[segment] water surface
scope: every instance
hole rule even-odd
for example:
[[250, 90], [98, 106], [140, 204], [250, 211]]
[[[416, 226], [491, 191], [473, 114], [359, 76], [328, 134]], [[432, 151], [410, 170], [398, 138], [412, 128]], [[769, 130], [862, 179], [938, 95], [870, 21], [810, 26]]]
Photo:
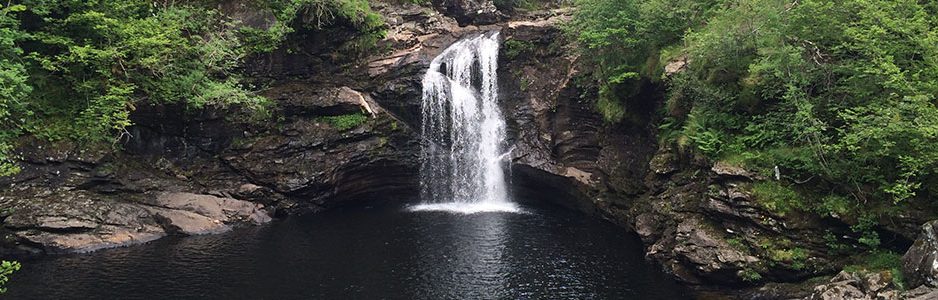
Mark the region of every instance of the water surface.
[[682, 299], [691, 297], [686, 290], [643, 259], [640, 243], [636, 237], [611, 224], [572, 212], [548, 208], [523, 207], [524, 213], [493, 212], [472, 214], [458, 214], [435, 211], [412, 212], [401, 205], [337, 210], [321, 214], [290, 218], [260, 227], [240, 228], [226, 234], [163, 239], [144, 245], [99, 251], [94, 253], [47, 257], [23, 262], [23, 269], [15, 274], [4, 299], [547, 299]]

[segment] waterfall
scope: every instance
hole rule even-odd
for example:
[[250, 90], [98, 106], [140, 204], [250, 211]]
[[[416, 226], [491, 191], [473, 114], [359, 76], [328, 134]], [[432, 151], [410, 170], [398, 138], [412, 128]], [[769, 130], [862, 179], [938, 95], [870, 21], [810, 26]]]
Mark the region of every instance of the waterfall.
[[446, 49], [432, 61], [423, 79], [422, 111], [421, 184], [421, 200], [423, 204], [413, 207], [414, 210], [443, 210], [467, 213], [490, 211], [518, 211], [517, 207], [509, 200], [504, 170], [508, 155], [502, 152], [505, 139], [505, 122], [498, 105], [497, 62], [499, 47], [499, 32], [489, 32], [460, 40]]

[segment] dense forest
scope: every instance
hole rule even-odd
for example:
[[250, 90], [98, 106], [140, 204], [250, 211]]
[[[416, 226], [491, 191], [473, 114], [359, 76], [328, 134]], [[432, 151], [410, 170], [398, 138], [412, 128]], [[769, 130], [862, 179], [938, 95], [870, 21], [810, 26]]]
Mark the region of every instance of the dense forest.
[[[784, 180], [760, 182], [753, 189], [762, 202], [779, 213], [795, 210], [853, 218], [858, 231], [867, 230], [880, 216], [896, 212], [895, 206], [914, 198], [929, 199], [938, 194], [938, 109], [938, 17], [938, 2], [909, 0], [813, 1], [740, 0], [728, 1], [678, 1], [656, 0], [632, 1], [586, 0], [577, 2], [578, 10], [570, 29], [596, 68], [592, 77], [600, 92], [597, 107], [609, 122], [620, 122], [629, 115], [629, 96], [635, 94], [642, 81], [665, 82], [668, 98], [662, 112], [661, 143], [671, 143], [682, 149], [747, 167]], [[686, 64], [686, 70], [675, 74], [662, 74], [667, 63]], [[880, 243], [874, 232], [868, 232], [864, 241], [872, 247]]]
[[[584, 71], [576, 83], [598, 95], [592, 102], [608, 124], [633, 122], [632, 100], [650, 83], [665, 90], [665, 100], [657, 114], [659, 144], [686, 153], [753, 169], [772, 180], [756, 182], [752, 191], [762, 204], [777, 214], [810, 213], [848, 220], [867, 248], [876, 250], [882, 241], [873, 228], [882, 218], [896, 215], [909, 201], [932, 201], [938, 194], [938, 17], [938, 2], [930, 0], [585, 0], [570, 1], [503, 0], [494, 4], [504, 11], [529, 8], [544, 4], [574, 7], [573, 19], [563, 27], [567, 37], [577, 45]], [[14, 149], [33, 140], [70, 143], [86, 149], [115, 149], [126, 135], [136, 105], [177, 103], [192, 108], [237, 105], [252, 121], [265, 122], [270, 104], [238, 71], [244, 58], [278, 49], [287, 35], [301, 27], [312, 30], [338, 25], [357, 31], [357, 37], [340, 46], [351, 52], [381, 51], [374, 44], [385, 35], [386, 24], [365, 0], [253, 0], [255, 8], [275, 16], [276, 23], [260, 27], [241, 24], [220, 12], [218, 0], [169, 1], [137, 0], [17, 0], [0, 5], [0, 177], [19, 173]], [[6, 262], [0, 268], [0, 287], [20, 265]], [[430, 5], [429, 1], [414, 0], [408, 3]]]
[[251, 117], [264, 118], [267, 101], [255, 93], [257, 89], [243, 82], [235, 69], [247, 55], [270, 51], [278, 47], [284, 36], [293, 30], [292, 21], [297, 17], [313, 19], [305, 26], [326, 26], [339, 22], [359, 30], [362, 34], [348, 47], [365, 47], [381, 36], [383, 23], [364, 0], [302, 0], [256, 1], [255, 8], [276, 16], [277, 23], [260, 28], [239, 24], [219, 12], [217, 8], [221, 1], [12, 1], [0, 9], [0, 39], [3, 45], [0, 61], [2, 94], [0, 104], [0, 176], [18, 172], [10, 154], [17, 137], [27, 135], [50, 141], [66, 140], [88, 147], [110, 147], [125, 134], [124, 129], [130, 125], [129, 114], [140, 103], [183, 103], [191, 109], [211, 105], [240, 105], [254, 112]]

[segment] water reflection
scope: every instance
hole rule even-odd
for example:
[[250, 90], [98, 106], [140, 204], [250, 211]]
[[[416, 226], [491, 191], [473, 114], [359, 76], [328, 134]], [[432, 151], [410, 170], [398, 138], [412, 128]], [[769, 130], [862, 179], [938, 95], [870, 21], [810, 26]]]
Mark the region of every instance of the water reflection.
[[389, 208], [353, 209], [279, 221], [264, 227], [242, 228], [221, 235], [163, 239], [142, 246], [24, 261], [24, 268], [15, 275], [4, 299], [377, 299], [552, 299], [561, 298], [590, 299], [687, 299], [684, 289], [643, 261], [640, 242], [613, 225], [568, 212], [527, 208], [528, 213], [493, 213], [459, 214], [440, 212], [411, 212], [398, 206]]
[[421, 252], [419, 261], [421, 272], [429, 275], [424, 279], [424, 296], [431, 298], [465, 298], [486, 299], [497, 298], [508, 287], [507, 278], [510, 266], [505, 255], [507, 243], [510, 237], [506, 227], [508, 213], [491, 213], [464, 215], [458, 215], [441, 212], [425, 212], [421, 214], [448, 214], [451, 222], [442, 222], [433, 230], [419, 233], [433, 236], [425, 240], [430, 242], [426, 247], [417, 249]]

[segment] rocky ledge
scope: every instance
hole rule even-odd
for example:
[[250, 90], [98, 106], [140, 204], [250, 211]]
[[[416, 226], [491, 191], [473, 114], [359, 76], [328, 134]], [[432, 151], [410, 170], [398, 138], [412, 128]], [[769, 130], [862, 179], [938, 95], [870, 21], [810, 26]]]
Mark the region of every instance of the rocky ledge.
[[263, 205], [231, 198], [189, 193], [162, 193], [150, 195], [143, 195], [129, 199], [108, 196], [86, 191], [40, 191], [29, 189], [37, 194], [31, 197], [7, 196], [0, 199], [0, 204], [7, 209], [3, 216], [7, 243], [14, 242], [13, 249], [31, 252], [41, 251], [50, 252], [84, 252], [145, 242], [171, 234], [193, 235], [224, 232], [237, 225], [244, 224], [263, 224], [271, 220]]
[[272, 215], [321, 210], [351, 201], [413, 194], [416, 188], [416, 153], [411, 130], [374, 104], [369, 96], [346, 87], [313, 85], [305, 82], [283, 81], [264, 92], [277, 103], [276, 120], [261, 124], [225, 118], [226, 112], [209, 110], [191, 112], [164, 106], [140, 107], [132, 116], [136, 124], [128, 130], [131, 137], [123, 144], [122, 151], [82, 151], [67, 143], [51, 144], [38, 142], [21, 150], [23, 171], [15, 176], [0, 179], [0, 199], [3, 247], [8, 252], [48, 253], [81, 252], [145, 242], [170, 234], [199, 234], [223, 232], [232, 226], [267, 223]]

